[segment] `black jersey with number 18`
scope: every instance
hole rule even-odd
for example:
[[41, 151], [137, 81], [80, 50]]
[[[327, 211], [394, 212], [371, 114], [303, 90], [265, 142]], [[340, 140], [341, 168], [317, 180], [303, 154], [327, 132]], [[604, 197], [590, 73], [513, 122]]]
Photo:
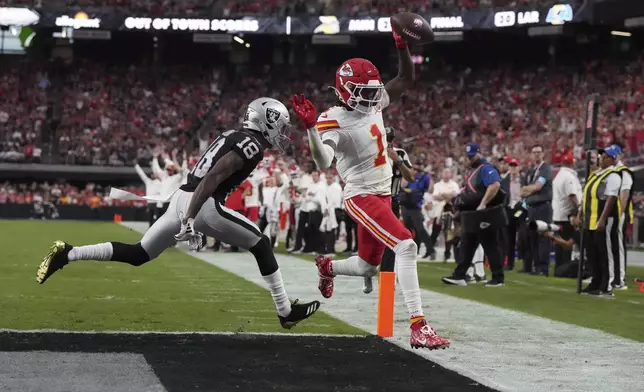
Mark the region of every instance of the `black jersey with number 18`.
[[213, 196], [215, 200], [223, 202], [228, 194], [243, 182], [263, 159], [264, 149], [259, 140], [252, 134], [242, 131], [233, 131], [226, 131], [214, 141], [206, 150], [202, 155], [189, 174], [187, 179], [187, 183], [181, 186], [181, 190], [190, 192], [194, 192], [207, 173], [215, 167], [217, 161], [231, 151], [235, 152], [243, 159], [244, 163], [243, 167], [221, 183]]

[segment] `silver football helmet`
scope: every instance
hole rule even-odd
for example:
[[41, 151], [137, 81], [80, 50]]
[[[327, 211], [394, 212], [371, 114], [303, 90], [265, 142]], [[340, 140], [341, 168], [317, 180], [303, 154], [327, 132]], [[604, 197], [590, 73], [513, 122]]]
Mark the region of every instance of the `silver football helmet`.
[[251, 102], [248, 106], [243, 123], [244, 128], [260, 133], [272, 146], [283, 153], [289, 145], [291, 141], [289, 136], [290, 120], [289, 112], [286, 106], [276, 99], [266, 97], [262, 97]]

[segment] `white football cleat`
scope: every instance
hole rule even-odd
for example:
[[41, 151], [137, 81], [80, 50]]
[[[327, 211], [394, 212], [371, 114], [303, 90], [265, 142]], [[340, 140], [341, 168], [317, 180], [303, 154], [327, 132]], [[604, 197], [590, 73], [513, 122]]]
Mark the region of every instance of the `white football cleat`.
[[363, 284], [363, 293], [368, 294], [372, 292], [373, 290], [372, 277], [364, 277]]

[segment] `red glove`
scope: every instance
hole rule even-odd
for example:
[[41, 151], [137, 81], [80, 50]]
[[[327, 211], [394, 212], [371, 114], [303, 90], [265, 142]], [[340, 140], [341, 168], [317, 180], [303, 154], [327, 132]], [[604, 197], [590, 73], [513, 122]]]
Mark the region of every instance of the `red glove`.
[[296, 114], [300, 119], [304, 125], [306, 129], [310, 129], [314, 127], [317, 123], [317, 111], [314, 105], [302, 94], [298, 95], [293, 95], [290, 101], [293, 109]]
[[407, 43], [392, 27], [392, 32], [395, 43], [396, 48], [401, 49], [403, 49], [407, 47]]

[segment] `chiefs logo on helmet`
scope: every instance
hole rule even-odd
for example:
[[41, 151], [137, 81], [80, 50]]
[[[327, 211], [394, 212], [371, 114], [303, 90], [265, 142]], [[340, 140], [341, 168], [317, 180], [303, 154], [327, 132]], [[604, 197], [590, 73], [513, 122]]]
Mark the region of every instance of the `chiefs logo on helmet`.
[[340, 69], [338, 72], [339, 75], [345, 77], [352, 77], [354, 74], [353, 70], [350, 64], [346, 63], [345, 63]]

